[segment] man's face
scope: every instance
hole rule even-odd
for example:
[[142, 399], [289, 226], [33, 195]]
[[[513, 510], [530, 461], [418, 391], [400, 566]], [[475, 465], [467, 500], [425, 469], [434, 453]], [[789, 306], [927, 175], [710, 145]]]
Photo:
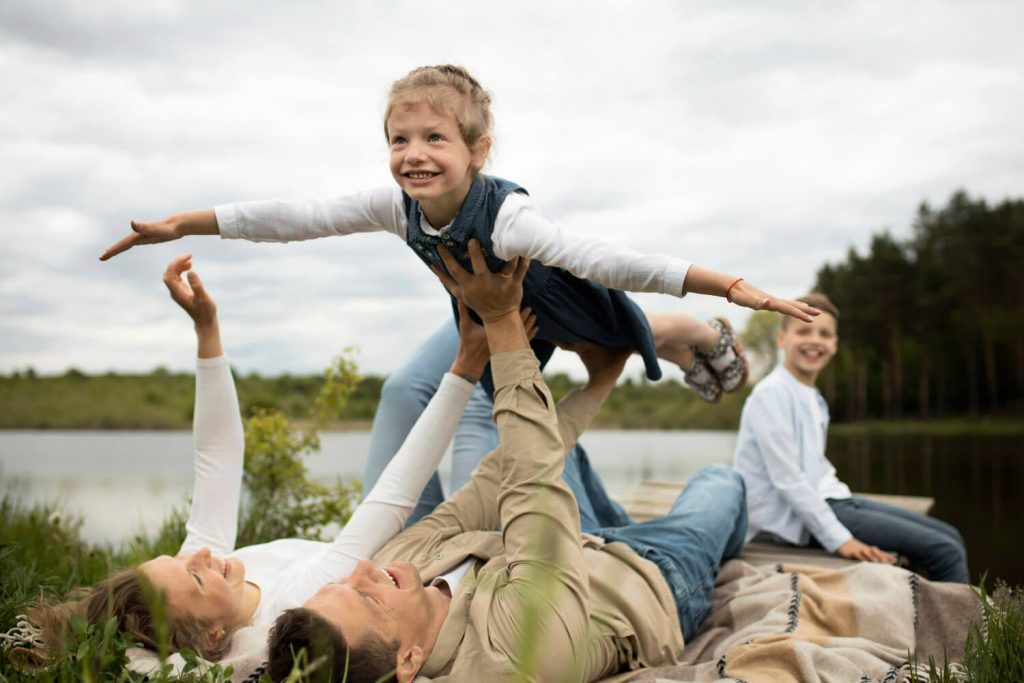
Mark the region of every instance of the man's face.
[[431, 632], [439, 610], [446, 615], [451, 598], [434, 587], [425, 587], [416, 568], [408, 563], [401, 563], [378, 569], [369, 561], [362, 559], [349, 577], [341, 581], [327, 584], [305, 603], [304, 607], [313, 611], [335, 626], [350, 644], [357, 646], [368, 633], [374, 632], [387, 642], [399, 641], [401, 651], [416, 645], [428, 652], [434, 643], [423, 643], [423, 635]]
[[798, 379], [809, 384], [813, 384], [821, 370], [825, 367], [836, 353], [838, 345], [837, 326], [835, 318], [829, 313], [823, 312], [809, 324], [795, 319], [789, 319], [786, 325], [779, 333], [777, 341], [779, 347], [783, 349], [785, 367]]

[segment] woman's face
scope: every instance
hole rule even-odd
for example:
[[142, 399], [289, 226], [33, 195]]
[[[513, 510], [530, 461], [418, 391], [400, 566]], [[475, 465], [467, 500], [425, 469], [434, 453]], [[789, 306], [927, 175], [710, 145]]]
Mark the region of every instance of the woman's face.
[[216, 558], [209, 549], [204, 547], [194, 553], [184, 554], [175, 557], [161, 556], [144, 563], [139, 567], [156, 588], [165, 592], [168, 599], [168, 608], [172, 617], [186, 615], [192, 616], [215, 630], [221, 628], [226, 635], [244, 624], [243, 599], [245, 584], [245, 565], [236, 558]]

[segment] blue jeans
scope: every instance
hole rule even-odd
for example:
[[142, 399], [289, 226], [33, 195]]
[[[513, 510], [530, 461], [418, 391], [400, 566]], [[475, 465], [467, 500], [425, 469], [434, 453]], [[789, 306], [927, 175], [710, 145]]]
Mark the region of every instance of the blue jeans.
[[865, 498], [855, 496], [847, 499], [827, 499], [829, 504], [839, 520], [857, 540], [907, 557], [911, 563], [924, 568], [931, 580], [964, 583], [971, 582], [966, 559], [966, 550], [962, 536], [952, 525], [934, 518]]
[[[458, 348], [458, 330], [452, 322], [446, 322], [412, 353], [402, 366], [388, 377], [382, 388], [381, 399], [374, 419], [363, 480], [365, 491], [370, 490], [400, 446], [436, 391], [445, 372], [450, 368]], [[499, 445], [498, 433], [492, 417], [493, 402], [479, 384], [467, 405], [453, 440], [452, 451], [451, 490], [456, 490], [467, 483], [480, 460]], [[576, 496], [584, 529], [627, 524], [631, 521], [624, 510], [608, 496], [603, 484], [591, 467], [585, 451], [577, 443], [567, 457], [563, 477]], [[436, 472], [425, 488], [418, 503], [407, 523], [411, 525], [432, 511], [446, 496]]]
[[744, 544], [747, 525], [744, 479], [733, 468], [723, 465], [710, 465], [699, 470], [689, 481], [665, 516], [643, 522], [608, 528], [584, 529], [610, 542], [617, 541], [627, 544], [639, 555], [655, 563], [660, 569], [674, 597], [684, 639], [690, 639], [708, 615], [715, 580], [721, 563], [738, 555]]

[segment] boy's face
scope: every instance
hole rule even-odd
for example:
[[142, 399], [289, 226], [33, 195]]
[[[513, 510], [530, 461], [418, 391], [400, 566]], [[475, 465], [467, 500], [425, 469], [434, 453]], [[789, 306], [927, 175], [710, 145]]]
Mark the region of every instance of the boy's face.
[[829, 362], [835, 354], [838, 346], [837, 321], [830, 313], [822, 312], [812, 323], [806, 323], [792, 318], [788, 319], [786, 326], [778, 333], [777, 344], [784, 352], [784, 366], [800, 381], [813, 385], [819, 373]]

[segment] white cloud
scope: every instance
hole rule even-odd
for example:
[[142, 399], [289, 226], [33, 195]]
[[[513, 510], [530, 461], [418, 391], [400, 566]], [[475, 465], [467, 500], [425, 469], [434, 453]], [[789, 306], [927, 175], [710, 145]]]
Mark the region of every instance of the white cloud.
[[[490, 171], [525, 184], [547, 215], [571, 228], [648, 251], [666, 252], [737, 274], [776, 294], [795, 296], [811, 285], [818, 268], [887, 226], [904, 236], [921, 199], [939, 205], [958, 187], [996, 200], [1020, 194], [1024, 172], [1022, 43], [1015, 37], [1024, 9], [1015, 2], [860, 3], [534, 2], [484, 10], [479, 2], [207, 3], [189, 1], [15, 2], [0, 3], [0, 160], [0, 234], [8, 264], [0, 274], [0, 372], [32, 364], [39, 370], [188, 367], [192, 343], [185, 320], [168, 301], [158, 279], [169, 258], [188, 249], [219, 303], [234, 365], [263, 372], [316, 370], [343, 346], [356, 344], [366, 371], [385, 372], [450, 315], [447, 298], [430, 273], [390, 235], [372, 235], [283, 246], [201, 239], [137, 250], [103, 265], [94, 258], [127, 229], [127, 222], [234, 200], [318, 196], [390, 183], [380, 117], [388, 83], [418, 64], [450, 61], [467, 65], [494, 94], [497, 144]], [[700, 317], [728, 313], [741, 325], [746, 315], [717, 299], [642, 296], [640, 305], [658, 310], [684, 310]], [[578, 369], [570, 358], [555, 358], [553, 369]]]

